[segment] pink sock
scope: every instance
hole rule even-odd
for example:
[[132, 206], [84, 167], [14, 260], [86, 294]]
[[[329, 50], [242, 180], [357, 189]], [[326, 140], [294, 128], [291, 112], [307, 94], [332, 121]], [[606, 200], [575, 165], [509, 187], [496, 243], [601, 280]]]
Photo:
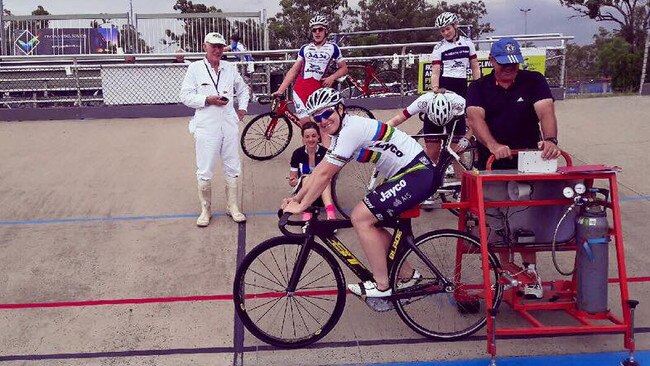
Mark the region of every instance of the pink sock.
[[330, 204], [326, 206], [326, 210], [327, 218], [328, 220], [332, 220], [336, 219], [335, 210], [335, 206], [332, 204]]
[[310, 212], [303, 212], [302, 217], [302, 219], [303, 221], [307, 221], [311, 219], [312, 215]]

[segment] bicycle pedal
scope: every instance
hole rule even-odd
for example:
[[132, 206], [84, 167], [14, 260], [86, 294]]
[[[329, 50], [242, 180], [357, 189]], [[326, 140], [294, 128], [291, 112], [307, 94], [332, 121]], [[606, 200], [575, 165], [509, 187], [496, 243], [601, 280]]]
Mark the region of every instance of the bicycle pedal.
[[377, 312], [386, 312], [394, 309], [394, 305], [393, 305], [392, 301], [380, 298], [371, 298], [367, 297], [364, 299], [362, 299], [366, 304], [369, 307], [373, 310]]

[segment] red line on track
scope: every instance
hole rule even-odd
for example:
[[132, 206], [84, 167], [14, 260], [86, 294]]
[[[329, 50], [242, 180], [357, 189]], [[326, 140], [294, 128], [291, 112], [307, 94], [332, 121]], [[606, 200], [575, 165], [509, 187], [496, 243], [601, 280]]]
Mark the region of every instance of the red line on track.
[[[137, 304], [156, 303], [183, 302], [214, 301], [233, 300], [232, 294], [224, 294], [222, 295], [191, 296], [183, 297], [143, 298], [135, 299], [99, 300], [41, 303], [30, 303], [0, 304], [0, 310], [5, 309], [51, 308], [56, 307], [79, 307], [109, 305]], [[334, 291], [329, 291], [312, 291], [298, 292], [297, 295], [309, 296], [320, 295], [331, 295], [337, 293]], [[629, 277], [627, 281], [631, 283], [642, 282], [650, 282], [650, 276], [644, 277]], [[283, 296], [279, 293], [275, 294], [271, 293], [263, 293], [265, 294], [251, 295], [246, 297], [265, 297], [270, 298]], [[617, 283], [621, 280], [617, 278], [611, 278], [608, 283]]]

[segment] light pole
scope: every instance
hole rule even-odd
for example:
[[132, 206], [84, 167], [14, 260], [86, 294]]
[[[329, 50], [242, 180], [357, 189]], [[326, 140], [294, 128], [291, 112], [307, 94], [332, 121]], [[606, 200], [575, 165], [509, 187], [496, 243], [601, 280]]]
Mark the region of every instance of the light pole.
[[532, 10], [530, 9], [532, 8], [525, 8], [527, 9], [520, 8], [519, 10], [524, 13], [524, 34], [527, 34], [527, 13]]

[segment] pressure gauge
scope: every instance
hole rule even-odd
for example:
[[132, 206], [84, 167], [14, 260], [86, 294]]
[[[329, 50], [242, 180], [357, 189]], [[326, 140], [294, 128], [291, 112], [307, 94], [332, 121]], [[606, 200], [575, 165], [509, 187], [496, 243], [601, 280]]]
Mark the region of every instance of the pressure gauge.
[[570, 187], [565, 187], [563, 190], [563, 195], [567, 198], [572, 198], [574, 195], [574, 190]]
[[581, 183], [577, 183], [574, 188], [576, 193], [582, 195], [580, 194], [584, 194], [586, 191], [586, 187], [585, 185]]

